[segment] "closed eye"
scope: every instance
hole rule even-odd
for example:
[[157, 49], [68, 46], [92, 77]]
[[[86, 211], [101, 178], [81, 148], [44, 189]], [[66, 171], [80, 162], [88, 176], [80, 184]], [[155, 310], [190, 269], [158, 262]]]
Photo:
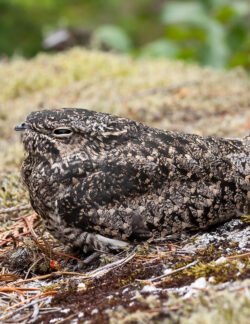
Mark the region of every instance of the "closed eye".
[[62, 138], [70, 137], [73, 133], [72, 129], [65, 127], [59, 127], [61, 128], [57, 128], [53, 130], [53, 134], [55, 137]]

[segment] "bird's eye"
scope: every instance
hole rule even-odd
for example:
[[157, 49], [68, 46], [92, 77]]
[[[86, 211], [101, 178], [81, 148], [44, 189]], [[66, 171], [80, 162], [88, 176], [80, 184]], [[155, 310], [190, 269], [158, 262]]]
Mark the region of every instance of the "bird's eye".
[[56, 137], [62, 138], [69, 137], [71, 136], [73, 132], [72, 133], [72, 129], [64, 127], [62, 128], [57, 128], [53, 130], [53, 135]]

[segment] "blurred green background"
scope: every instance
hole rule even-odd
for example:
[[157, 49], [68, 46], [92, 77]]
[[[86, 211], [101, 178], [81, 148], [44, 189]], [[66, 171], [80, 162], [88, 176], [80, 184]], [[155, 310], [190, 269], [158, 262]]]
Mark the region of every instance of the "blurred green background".
[[[0, 0], [0, 56], [20, 56], [31, 57], [42, 51], [50, 49], [56, 50], [74, 45], [81, 45], [91, 48], [98, 48], [131, 54], [136, 57], [141, 56], [164, 57], [197, 62], [202, 65], [206, 65], [218, 68], [230, 68], [240, 65], [249, 71], [250, 67], [250, 0], [188, 0], [184, 1], [150, 0], [132, 0], [128, 1], [114, 0]], [[57, 34], [57, 40], [67, 36], [68, 40], [61, 46], [50, 46], [54, 39], [50, 34], [60, 28], [61, 33]]]

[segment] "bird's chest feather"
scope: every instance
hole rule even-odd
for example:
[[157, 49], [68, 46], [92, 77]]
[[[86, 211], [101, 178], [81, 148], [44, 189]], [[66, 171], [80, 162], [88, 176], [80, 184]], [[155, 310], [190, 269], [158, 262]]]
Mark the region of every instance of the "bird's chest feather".
[[45, 218], [56, 210], [55, 209], [59, 210], [59, 215], [64, 213], [62, 212], [61, 207], [58, 203], [70, 197], [71, 197], [72, 209], [75, 201], [75, 205], [79, 199], [79, 192], [76, 190], [80, 183], [87, 177], [89, 173], [93, 172], [94, 166], [88, 157], [83, 151], [81, 154], [72, 154], [71, 156], [60, 159], [36, 159], [30, 156], [24, 161], [22, 168], [22, 176], [24, 182], [28, 188], [34, 209], [40, 213]]

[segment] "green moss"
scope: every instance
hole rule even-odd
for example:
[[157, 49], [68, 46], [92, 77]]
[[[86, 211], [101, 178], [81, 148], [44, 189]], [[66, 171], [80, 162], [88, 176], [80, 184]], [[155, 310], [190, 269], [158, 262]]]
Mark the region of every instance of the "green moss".
[[56, 290], [60, 287], [58, 284], [51, 284], [47, 285], [40, 290], [44, 293]]
[[135, 250], [135, 252], [139, 255], [148, 255], [150, 252], [150, 248], [148, 243], [143, 243], [145, 244], [138, 245]]
[[189, 276], [196, 278], [204, 277], [208, 280], [211, 276], [214, 278], [213, 283], [216, 284], [228, 281], [234, 278], [235, 279], [241, 274], [243, 274], [247, 272], [249, 268], [249, 260], [246, 258], [240, 261], [227, 259], [226, 261], [221, 263], [217, 263], [213, 261], [208, 263], [200, 262], [194, 266], [187, 269], [183, 270], [183, 274], [187, 274]]
[[243, 215], [242, 218], [241, 218], [244, 223], [250, 223], [250, 215]]
[[200, 259], [205, 261], [208, 262], [218, 258], [221, 257], [222, 253], [222, 250], [219, 250], [218, 247], [213, 244], [211, 244], [204, 249], [197, 251], [197, 257], [201, 258]]
[[125, 286], [135, 281], [135, 280], [138, 276], [138, 275], [144, 271], [143, 269], [137, 269], [131, 273], [126, 279], [118, 279], [118, 286]]
[[10, 175], [1, 175], [0, 173], [0, 204], [1, 208], [8, 208], [20, 205], [22, 204], [25, 205], [29, 203], [27, 192], [26, 192], [23, 187], [21, 193], [20, 190], [20, 176], [19, 172], [16, 172]]
[[103, 254], [102, 256], [101, 254], [101, 260], [102, 264], [106, 265], [107, 264], [114, 262], [114, 257], [110, 256], [112, 255]]

